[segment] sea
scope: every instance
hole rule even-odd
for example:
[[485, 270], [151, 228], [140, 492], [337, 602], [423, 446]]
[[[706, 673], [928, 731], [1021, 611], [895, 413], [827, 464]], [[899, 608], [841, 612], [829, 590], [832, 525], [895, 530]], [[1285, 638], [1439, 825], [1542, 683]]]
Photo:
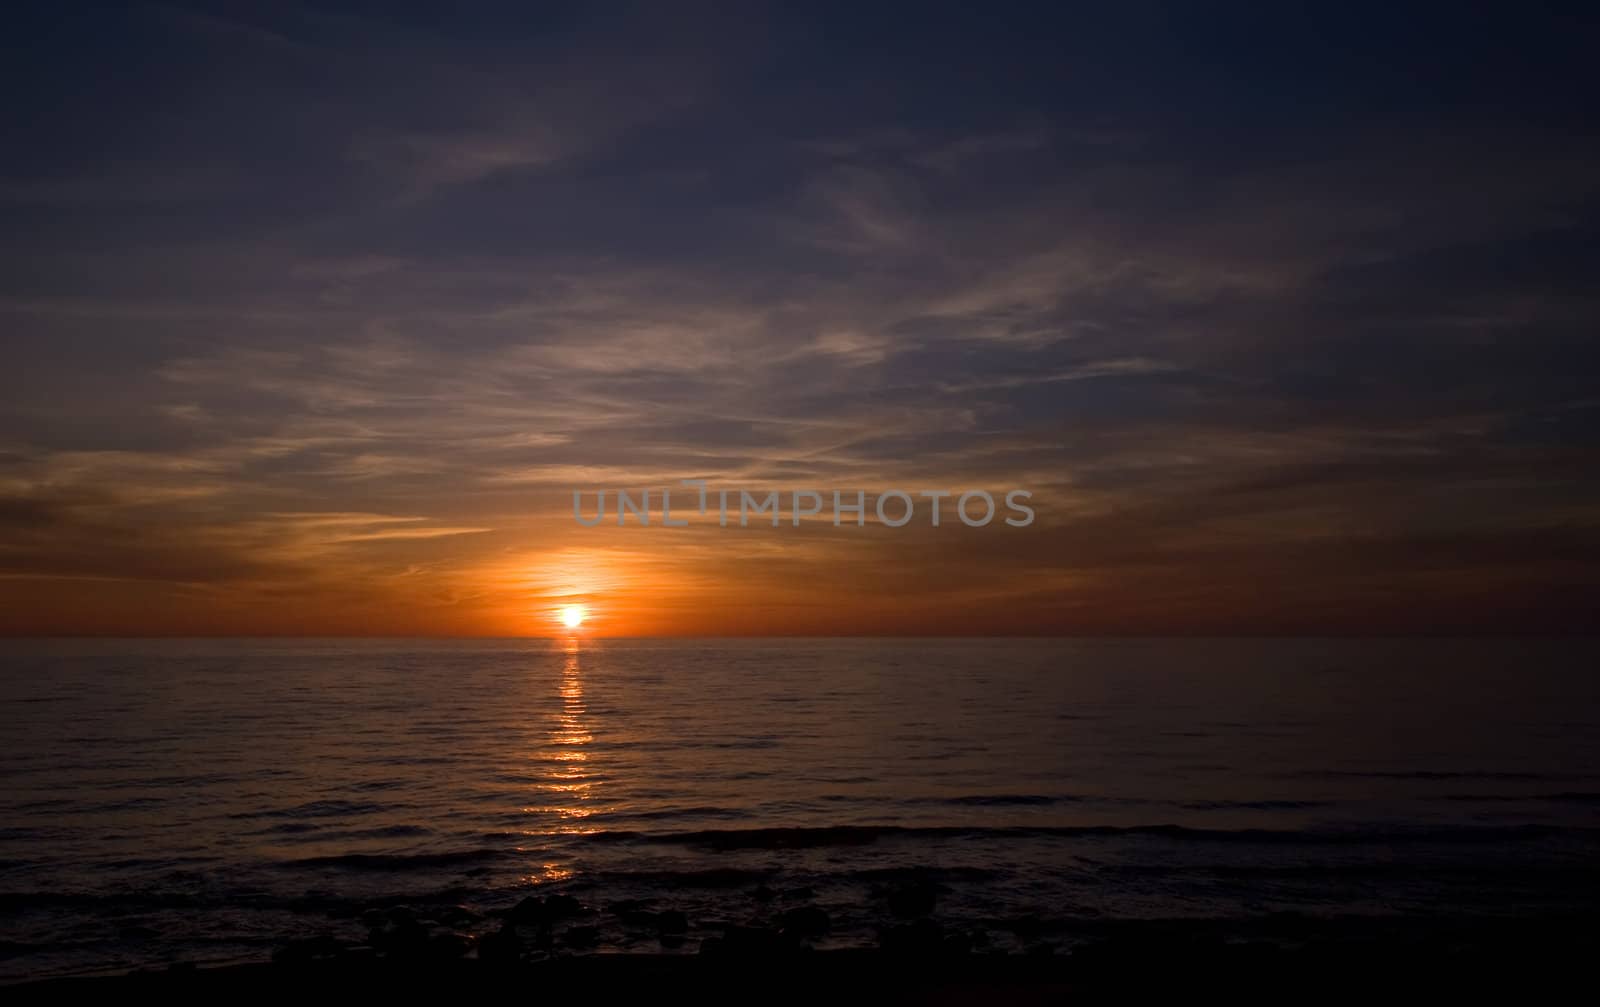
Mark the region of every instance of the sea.
[[[529, 895], [570, 894], [580, 905], [585, 941], [553, 945], [550, 954], [690, 953], [726, 927], [772, 925], [794, 906], [819, 907], [830, 924], [807, 940], [817, 947], [870, 947], [908, 914], [927, 914], [995, 952], [1051, 952], [1126, 921], [1194, 921], [1226, 932], [1272, 922], [1593, 916], [1600, 888], [1600, 644], [1573, 640], [1131, 639], [923, 639], [623, 640], [576, 637], [547, 640], [56, 640], [0, 642], [0, 980], [265, 960], [289, 941], [322, 934], [359, 944], [377, 913], [403, 906], [473, 936]], [[683, 912], [688, 932], [668, 938], [631, 922], [627, 907]]]

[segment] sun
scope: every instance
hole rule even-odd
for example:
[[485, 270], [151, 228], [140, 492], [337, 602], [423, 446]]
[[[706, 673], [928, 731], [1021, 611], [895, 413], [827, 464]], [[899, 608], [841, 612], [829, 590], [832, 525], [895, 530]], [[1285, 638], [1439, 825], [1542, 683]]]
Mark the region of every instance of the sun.
[[560, 620], [567, 629], [576, 629], [584, 622], [587, 612], [583, 605], [567, 605], [562, 608], [559, 613]]

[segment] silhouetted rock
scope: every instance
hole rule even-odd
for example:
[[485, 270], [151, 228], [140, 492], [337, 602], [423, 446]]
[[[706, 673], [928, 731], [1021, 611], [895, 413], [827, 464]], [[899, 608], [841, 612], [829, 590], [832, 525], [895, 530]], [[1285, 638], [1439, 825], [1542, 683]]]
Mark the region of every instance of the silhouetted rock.
[[341, 957], [349, 944], [330, 936], [320, 935], [291, 941], [273, 954], [273, 962], [281, 964], [289, 964], [330, 960]]
[[761, 884], [751, 891], [751, 897], [760, 902], [771, 902], [776, 896], [776, 892], [765, 884]]
[[914, 956], [933, 956], [945, 950], [945, 936], [942, 926], [930, 919], [920, 919], [908, 924], [891, 926], [880, 932], [879, 947], [887, 953]]
[[471, 939], [459, 933], [448, 932], [433, 935], [428, 939], [427, 946], [429, 956], [437, 960], [445, 960], [462, 957], [472, 948]]
[[562, 919], [581, 914], [583, 910], [582, 904], [575, 898], [569, 895], [557, 894], [548, 897], [545, 901], [545, 910], [549, 919]]
[[615, 915], [628, 927], [636, 927], [641, 930], [651, 930], [659, 935], [682, 935], [690, 930], [690, 920], [676, 909], [667, 909], [661, 913], [651, 913], [650, 909], [638, 909], [631, 905]]
[[464, 906], [453, 905], [436, 907], [433, 911], [433, 915], [444, 925], [454, 928], [468, 928], [481, 920], [480, 914]]
[[655, 915], [655, 923], [658, 933], [667, 936], [687, 934], [689, 923], [686, 914], [677, 910], [667, 910]]
[[809, 885], [790, 889], [788, 889], [782, 892], [780, 898], [786, 901], [802, 901], [814, 898], [816, 894], [814, 890]]
[[659, 925], [659, 915], [653, 911], [645, 910], [631, 910], [618, 915], [620, 920], [626, 926], [654, 931]]
[[806, 906], [789, 910], [780, 917], [783, 933], [802, 938], [819, 936], [827, 933], [831, 925], [830, 917], [826, 911], [814, 906]]
[[607, 912], [623, 917], [631, 913], [637, 913], [649, 911], [655, 905], [655, 899], [628, 899], [610, 902], [605, 907]]
[[542, 897], [530, 896], [522, 899], [506, 913], [506, 919], [514, 923], [525, 924], [537, 924], [542, 923], [546, 920], [545, 911], [545, 901]]
[[426, 952], [430, 931], [415, 919], [403, 918], [399, 921], [369, 930], [369, 944], [388, 957], [403, 957], [421, 954]]
[[501, 964], [515, 962], [520, 958], [521, 946], [513, 925], [508, 921], [498, 929], [481, 937], [478, 943], [478, 955], [481, 961]]
[[913, 884], [890, 891], [887, 897], [888, 908], [893, 915], [903, 918], [909, 918], [929, 915], [934, 911], [937, 899], [937, 890], [933, 884], [924, 882]]
[[1003, 928], [1009, 930], [1021, 940], [1025, 942], [1030, 942], [1039, 938], [1047, 928], [1045, 922], [1033, 916], [1015, 918], [1003, 924]]
[[581, 949], [587, 949], [595, 947], [599, 943], [600, 933], [599, 928], [595, 926], [575, 926], [567, 929], [562, 936], [563, 943], [570, 947]]
[[797, 948], [796, 942], [791, 938], [769, 928], [739, 926], [732, 926], [725, 929], [721, 938], [709, 938], [701, 943], [701, 954], [723, 954], [741, 957], [767, 957], [789, 953]]
[[514, 928], [515, 936], [525, 949], [548, 950], [553, 948], [555, 940], [553, 930], [550, 926], [531, 926], [518, 924]]
[[556, 894], [546, 897], [529, 896], [521, 900], [506, 914], [506, 918], [516, 924], [540, 926], [549, 926], [552, 922], [581, 914], [583, 910], [581, 903], [570, 895]]

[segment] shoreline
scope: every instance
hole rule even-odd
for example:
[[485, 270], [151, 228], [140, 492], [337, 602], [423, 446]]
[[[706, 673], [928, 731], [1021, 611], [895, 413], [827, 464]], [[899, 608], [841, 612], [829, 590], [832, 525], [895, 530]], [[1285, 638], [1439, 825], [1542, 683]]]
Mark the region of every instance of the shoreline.
[[365, 996], [482, 993], [748, 1001], [814, 1002], [820, 999], [902, 1003], [1047, 1003], [1083, 993], [1106, 996], [1129, 992], [1309, 995], [1387, 991], [1525, 994], [1582, 980], [1600, 947], [1600, 918], [1411, 921], [1411, 925], [1313, 936], [1294, 947], [1265, 940], [1231, 940], [1193, 928], [1144, 925], [1058, 953], [1006, 954], [966, 949], [930, 923], [876, 948], [816, 950], [770, 931], [739, 927], [701, 943], [698, 953], [611, 953], [523, 952], [497, 957], [493, 934], [467, 944], [430, 943], [403, 951], [353, 947], [315, 938], [286, 946], [273, 961], [206, 967], [183, 963], [116, 974], [22, 980], [4, 987], [11, 1002], [84, 994], [197, 996], [350, 993]]

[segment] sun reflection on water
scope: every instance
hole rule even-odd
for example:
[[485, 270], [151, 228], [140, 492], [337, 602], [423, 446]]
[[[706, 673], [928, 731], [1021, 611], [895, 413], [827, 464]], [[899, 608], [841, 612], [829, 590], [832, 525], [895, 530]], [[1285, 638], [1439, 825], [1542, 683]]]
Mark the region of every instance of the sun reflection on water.
[[[526, 813], [556, 815], [561, 825], [536, 830], [541, 834], [563, 833], [567, 834], [592, 831], [577, 823], [601, 809], [595, 805], [597, 781], [590, 765], [591, 753], [586, 748], [595, 740], [587, 725], [579, 639], [574, 634], [563, 642], [564, 657], [557, 690], [559, 706], [544, 746], [534, 756], [548, 766], [537, 786], [546, 801], [542, 805], [523, 808]], [[548, 865], [543, 877], [548, 881], [554, 865]]]

